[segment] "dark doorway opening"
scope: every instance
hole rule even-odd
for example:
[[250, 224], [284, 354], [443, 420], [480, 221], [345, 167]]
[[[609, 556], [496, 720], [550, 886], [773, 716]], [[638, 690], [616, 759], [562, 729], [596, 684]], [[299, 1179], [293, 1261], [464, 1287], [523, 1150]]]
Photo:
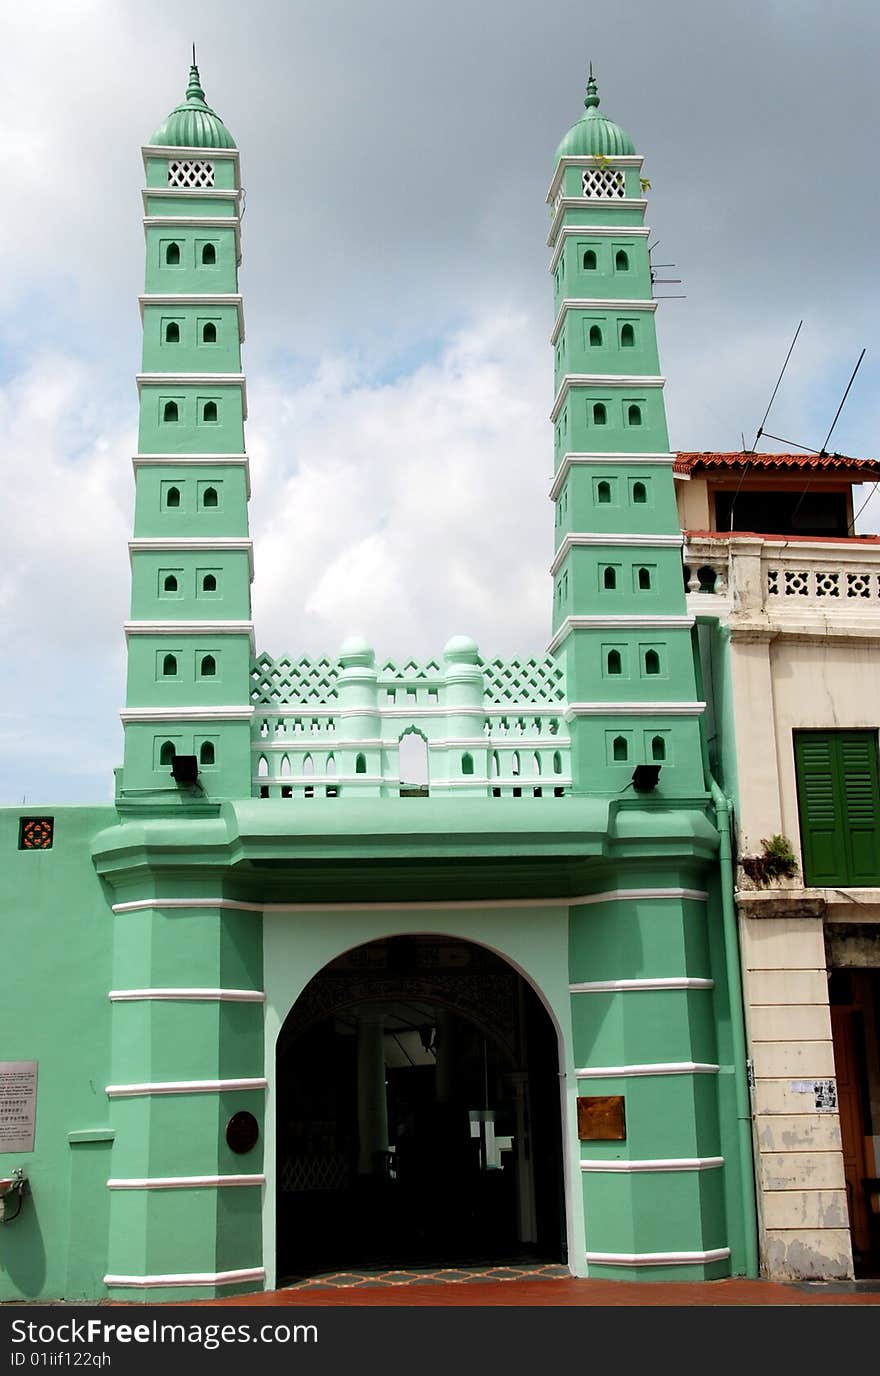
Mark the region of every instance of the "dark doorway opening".
[[829, 978], [829, 996], [848, 1212], [856, 1278], [880, 1278], [880, 1160], [878, 1156], [880, 1121], [880, 970], [851, 968], [831, 970]]
[[557, 1038], [550, 1017], [530, 986], [514, 969], [483, 947], [442, 936], [394, 937], [359, 947], [331, 963], [310, 982], [284, 1024], [277, 1044], [277, 1274], [280, 1281], [331, 1270], [565, 1260], [564, 1190]]

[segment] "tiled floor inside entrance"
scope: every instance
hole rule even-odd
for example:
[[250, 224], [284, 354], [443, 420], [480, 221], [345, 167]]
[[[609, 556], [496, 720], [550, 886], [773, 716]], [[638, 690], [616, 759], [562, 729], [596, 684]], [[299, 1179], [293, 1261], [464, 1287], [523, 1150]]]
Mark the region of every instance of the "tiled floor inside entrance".
[[484, 1264], [383, 1269], [366, 1268], [323, 1273], [307, 1277], [297, 1277], [282, 1281], [279, 1287], [287, 1290], [314, 1290], [458, 1284], [513, 1281], [557, 1280], [569, 1276], [568, 1268], [562, 1264], [527, 1262], [488, 1266]]

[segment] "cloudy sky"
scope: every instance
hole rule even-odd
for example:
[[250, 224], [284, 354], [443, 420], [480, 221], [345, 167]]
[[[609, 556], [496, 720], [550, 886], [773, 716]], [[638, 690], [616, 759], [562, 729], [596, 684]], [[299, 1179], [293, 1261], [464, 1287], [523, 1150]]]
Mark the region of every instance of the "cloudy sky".
[[[452, 633], [472, 633], [486, 653], [536, 652], [548, 641], [552, 374], [546, 195], [557, 141], [580, 114], [587, 60], [598, 72], [603, 111], [627, 128], [646, 158], [652, 231], [687, 296], [661, 308], [658, 327], [673, 448], [738, 448], [751, 441], [798, 320], [804, 330], [767, 428], [805, 446], [820, 446], [860, 349], [868, 351], [831, 445], [859, 457], [878, 452], [880, 343], [876, 318], [878, 5], [867, 0], [742, 0], [735, 6], [696, 0], [557, 0], [552, 6], [532, 0], [237, 0], [45, 0], [4, 8], [1, 104], [7, 209], [0, 226], [0, 452], [6, 497], [0, 505], [0, 801], [106, 801], [119, 759], [130, 522], [143, 259], [140, 147], [184, 92], [190, 43], [196, 42], [205, 91], [239, 143], [247, 201], [241, 286], [245, 295], [257, 645], [274, 653], [333, 652], [347, 633], [362, 631], [383, 655], [436, 654]], [[880, 531], [880, 502], [867, 504], [859, 528]]]

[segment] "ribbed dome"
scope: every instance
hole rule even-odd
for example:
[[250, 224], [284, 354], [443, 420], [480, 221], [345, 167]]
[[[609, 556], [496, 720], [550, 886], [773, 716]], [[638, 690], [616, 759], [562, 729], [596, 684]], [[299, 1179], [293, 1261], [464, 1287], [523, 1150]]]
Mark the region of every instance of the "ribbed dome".
[[556, 161], [565, 156], [603, 156], [610, 157], [636, 154], [636, 149], [630, 137], [618, 126], [598, 112], [599, 100], [596, 81], [590, 70], [585, 101], [586, 113], [568, 132], [559, 145], [556, 154]]
[[228, 149], [235, 148], [235, 142], [219, 116], [206, 104], [197, 66], [192, 63], [185, 101], [174, 109], [149, 140], [150, 145], [217, 149], [221, 148]]

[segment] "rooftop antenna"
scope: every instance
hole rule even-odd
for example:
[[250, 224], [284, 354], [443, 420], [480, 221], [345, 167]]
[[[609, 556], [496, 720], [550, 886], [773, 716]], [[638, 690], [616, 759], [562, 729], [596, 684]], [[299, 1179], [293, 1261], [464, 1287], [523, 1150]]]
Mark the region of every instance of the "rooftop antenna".
[[[820, 458], [827, 456], [827, 444], [836, 425], [855, 378], [866, 352], [867, 348], [863, 347], [844, 392], [831, 425], [819, 453]], [[812, 472], [808, 481], [799, 497], [791, 516], [792, 523], [811, 485], [813, 475]]]
[[[652, 287], [656, 284], [681, 284], [682, 279], [662, 279], [656, 276], [657, 269], [675, 268], [675, 263], [661, 264], [655, 264], [651, 258], [651, 253], [658, 245], [660, 241], [648, 246], [650, 278]], [[678, 299], [686, 299], [686, 294], [667, 294], [653, 297], [657, 300]]]
[[[745, 451], [744, 436], [741, 431], [743, 446], [743, 453], [754, 454], [758, 442], [765, 432], [763, 428], [782, 381], [803, 324], [801, 319], [796, 330], [781, 370], [778, 377], [761, 422], [756, 432], [755, 438], [749, 451]], [[734, 530], [733, 520], [736, 502], [751, 463], [750, 461], [745, 464], [738, 484], [731, 501], [729, 521], [729, 530]]]
[[196, 60], [196, 46], [193, 42], [192, 49], [192, 64], [193, 66], [197, 65]]

